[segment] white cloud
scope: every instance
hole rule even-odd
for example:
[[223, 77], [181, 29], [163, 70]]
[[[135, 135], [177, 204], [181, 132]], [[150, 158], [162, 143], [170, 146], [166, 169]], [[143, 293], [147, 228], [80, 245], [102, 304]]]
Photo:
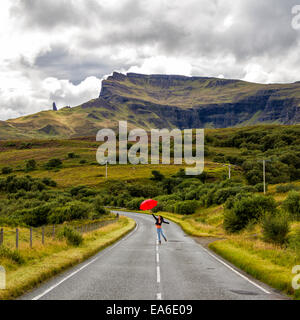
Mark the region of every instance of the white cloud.
[[93, 97], [98, 97], [101, 87], [101, 80], [95, 77], [89, 77], [77, 85], [72, 84], [69, 80], [59, 80], [55, 78], [46, 78], [42, 83], [42, 87], [46, 94], [51, 99], [56, 102], [58, 107], [63, 107], [66, 105], [70, 105], [72, 106], [80, 104], [89, 100]]
[[291, 28], [291, 9], [296, 0], [272, 0], [272, 6], [268, 1], [254, 0], [233, 1], [229, 0], [191, 0], [187, 1], [175, 0], [120, 0], [54, 0], [48, 1], [26, 0], [0, 0], [0, 40], [2, 44], [0, 52], [0, 120], [40, 111], [51, 107], [53, 100], [61, 107], [69, 104], [73, 106], [98, 96], [101, 86], [101, 79], [112, 71], [150, 73], [210, 76], [241, 79], [258, 82], [291, 82], [299, 80], [300, 68], [299, 60], [300, 42], [300, 32]]
[[143, 62], [141, 66], [133, 66], [128, 69], [128, 72], [142, 73], [147, 74], [174, 74], [190, 76], [191, 74], [192, 66], [188, 62], [181, 59], [174, 58], [170, 57], [170, 58], [163, 56], [157, 56], [155, 57], [146, 58]]

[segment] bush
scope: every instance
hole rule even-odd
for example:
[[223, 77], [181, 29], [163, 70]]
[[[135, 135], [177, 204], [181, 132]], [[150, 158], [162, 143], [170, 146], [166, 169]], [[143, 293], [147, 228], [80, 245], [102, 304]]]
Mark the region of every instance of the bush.
[[289, 221], [287, 215], [278, 213], [276, 214], [272, 214], [269, 213], [265, 214], [262, 220], [262, 230], [264, 241], [269, 242], [270, 242], [281, 245], [285, 244], [287, 241], [287, 236], [290, 230], [290, 226]]
[[34, 179], [30, 176], [20, 177], [13, 176], [9, 176], [5, 179], [1, 179], [0, 182], [0, 190], [9, 193], [15, 193], [19, 191], [19, 190], [30, 191], [41, 191], [45, 189], [45, 185], [38, 179]]
[[57, 186], [57, 183], [53, 180], [50, 178], [45, 177], [45, 178], [42, 179], [42, 183], [43, 183], [48, 186], [55, 187]]
[[224, 213], [224, 219], [223, 226], [225, 230], [229, 233], [236, 233], [242, 230], [245, 226], [244, 221], [243, 221], [238, 217], [234, 211], [230, 210], [226, 210]]
[[174, 208], [174, 212], [180, 214], [191, 214], [195, 213], [196, 210], [198, 206], [198, 202], [195, 200], [185, 200], [187, 201], [182, 201], [176, 202]]
[[153, 184], [151, 184], [132, 183], [127, 185], [127, 190], [131, 197], [142, 197], [146, 198], [151, 197], [155, 197], [162, 194], [163, 192], [161, 188], [160, 188], [156, 185], [152, 183]]
[[101, 198], [99, 197], [97, 197], [94, 201], [94, 207], [97, 214], [98, 215], [104, 215], [108, 213], [106, 209], [103, 206], [103, 202]]
[[[264, 184], [263, 183], [259, 183], [255, 185], [255, 188], [257, 192], [264, 192]], [[268, 184], [265, 185], [266, 187], [266, 193], [268, 190]]]
[[74, 197], [80, 198], [85, 197], [94, 196], [98, 193], [96, 191], [85, 186], [76, 186], [78, 187], [73, 187], [70, 191], [71, 195]]
[[152, 172], [152, 176], [154, 176], [150, 178], [151, 180], [156, 181], [162, 181], [164, 179], [164, 175], [163, 174], [162, 175], [160, 171], [154, 170]]
[[51, 213], [49, 217], [49, 223], [55, 224], [59, 224], [68, 221], [84, 219], [88, 218], [89, 214], [92, 210], [90, 205], [79, 201], [72, 201], [67, 203], [66, 204], [66, 205], [62, 207], [55, 208]]
[[266, 212], [274, 213], [276, 209], [276, 202], [272, 197], [268, 197], [260, 195], [255, 195], [251, 196], [246, 196], [239, 199], [232, 204], [232, 202], [227, 204], [227, 207], [231, 205], [230, 213], [228, 212], [224, 214], [224, 227], [227, 232], [236, 232], [241, 230], [247, 226], [251, 222], [256, 221], [263, 216]]
[[87, 161], [83, 159], [82, 161], [81, 159], [79, 163], [82, 164], [86, 164], [87, 162]]
[[292, 218], [296, 219], [300, 219], [300, 193], [295, 191], [290, 191], [288, 194], [288, 196], [284, 202], [283, 203], [283, 207], [287, 212], [291, 214]]
[[50, 159], [46, 164], [45, 166], [47, 170], [48, 169], [58, 168], [62, 166], [62, 161], [60, 159], [54, 158], [55, 159]]
[[77, 231], [71, 227], [67, 226], [63, 226], [65, 227], [60, 231], [58, 236], [60, 239], [64, 238], [68, 241], [67, 242], [69, 245], [78, 246], [83, 243], [83, 238], [81, 234]]
[[140, 208], [140, 204], [146, 199], [142, 198], [135, 198], [133, 199], [127, 203], [127, 207], [130, 209], [139, 210]]
[[73, 152], [69, 152], [71, 153], [68, 153], [68, 158], [71, 159], [77, 158], [81, 157]]
[[283, 185], [278, 185], [276, 188], [276, 192], [279, 193], [284, 193], [294, 190], [296, 191], [300, 189], [300, 188], [296, 186], [293, 184], [287, 184]]
[[1, 246], [0, 249], [0, 258], [4, 258], [9, 259], [18, 264], [23, 264], [24, 262], [24, 260], [20, 253], [16, 250], [11, 250], [10, 248], [3, 246]]
[[29, 160], [26, 162], [26, 171], [31, 171], [35, 170], [37, 165], [35, 160], [33, 159]]
[[44, 204], [34, 208], [24, 209], [17, 211], [16, 210], [16, 215], [20, 217], [20, 220], [28, 226], [37, 227], [47, 224], [48, 219], [48, 215], [50, 214], [51, 209], [51, 205], [49, 204]]
[[10, 167], [3, 167], [2, 170], [2, 174], [9, 174], [13, 172], [13, 169]]

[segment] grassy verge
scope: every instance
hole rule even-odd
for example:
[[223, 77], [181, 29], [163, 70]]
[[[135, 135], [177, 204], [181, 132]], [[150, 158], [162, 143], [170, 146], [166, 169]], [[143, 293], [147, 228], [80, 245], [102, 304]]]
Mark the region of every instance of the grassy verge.
[[300, 290], [295, 291], [292, 287], [292, 280], [295, 275], [292, 274], [292, 268], [299, 263], [299, 258], [295, 251], [279, 248], [269, 244], [266, 244], [258, 240], [254, 241], [243, 239], [226, 240], [216, 241], [210, 244], [208, 247], [221, 256], [257, 279], [281, 291], [298, 300], [300, 299]]
[[81, 262], [115, 242], [135, 228], [135, 221], [126, 217], [121, 217], [117, 222], [106, 226], [96, 231], [84, 235], [84, 241], [82, 245], [78, 247], [72, 247], [63, 242], [52, 243], [51, 245], [28, 250], [23, 256], [23, 262], [18, 264], [10, 259], [2, 259], [0, 264], [4, 265], [7, 271], [7, 283], [6, 290], [0, 290], [0, 300], [13, 299], [47, 279], [64, 270], [76, 264]]

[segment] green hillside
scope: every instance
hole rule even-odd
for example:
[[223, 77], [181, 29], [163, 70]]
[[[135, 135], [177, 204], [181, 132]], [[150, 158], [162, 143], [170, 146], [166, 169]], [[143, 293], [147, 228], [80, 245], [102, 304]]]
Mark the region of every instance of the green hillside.
[[45, 111], [27, 116], [0, 122], [0, 139], [5, 140], [13, 139], [48, 138], [69, 138], [83, 136], [95, 136], [98, 130], [105, 127], [117, 128], [119, 120], [127, 120], [130, 128], [137, 127], [148, 128], [219, 128], [247, 126], [257, 124], [295, 124], [300, 123], [300, 83], [286, 84], [273, 84], [269, 85], [252, 83], [239, 80], [231, 80], [201, 77], [193, 77], [158, 75], [123, 74], [115, 73], [103, 81], [100, 96], [79, 106], [71, 108], [63, 108], [58, 111]]

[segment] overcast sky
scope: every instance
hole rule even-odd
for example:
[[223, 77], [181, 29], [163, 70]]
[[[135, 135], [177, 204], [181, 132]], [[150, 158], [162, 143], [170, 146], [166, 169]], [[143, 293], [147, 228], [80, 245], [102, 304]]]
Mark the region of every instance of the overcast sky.
[[264, 83], [281, 82], [292, 82], [300, 80], [300, 29], [296, 30], [292, 28], [292, 7], [300, 3], [300, 0], [141, 0], [0, 0], [0, 120], [12, 118], [50, 108], [54, 100], [59, 108], [68, 105], [74, 106], [98, 96], [101, 88], [101, 80], [114, 71], [127, 72], [173, 74], [235, 78]]

